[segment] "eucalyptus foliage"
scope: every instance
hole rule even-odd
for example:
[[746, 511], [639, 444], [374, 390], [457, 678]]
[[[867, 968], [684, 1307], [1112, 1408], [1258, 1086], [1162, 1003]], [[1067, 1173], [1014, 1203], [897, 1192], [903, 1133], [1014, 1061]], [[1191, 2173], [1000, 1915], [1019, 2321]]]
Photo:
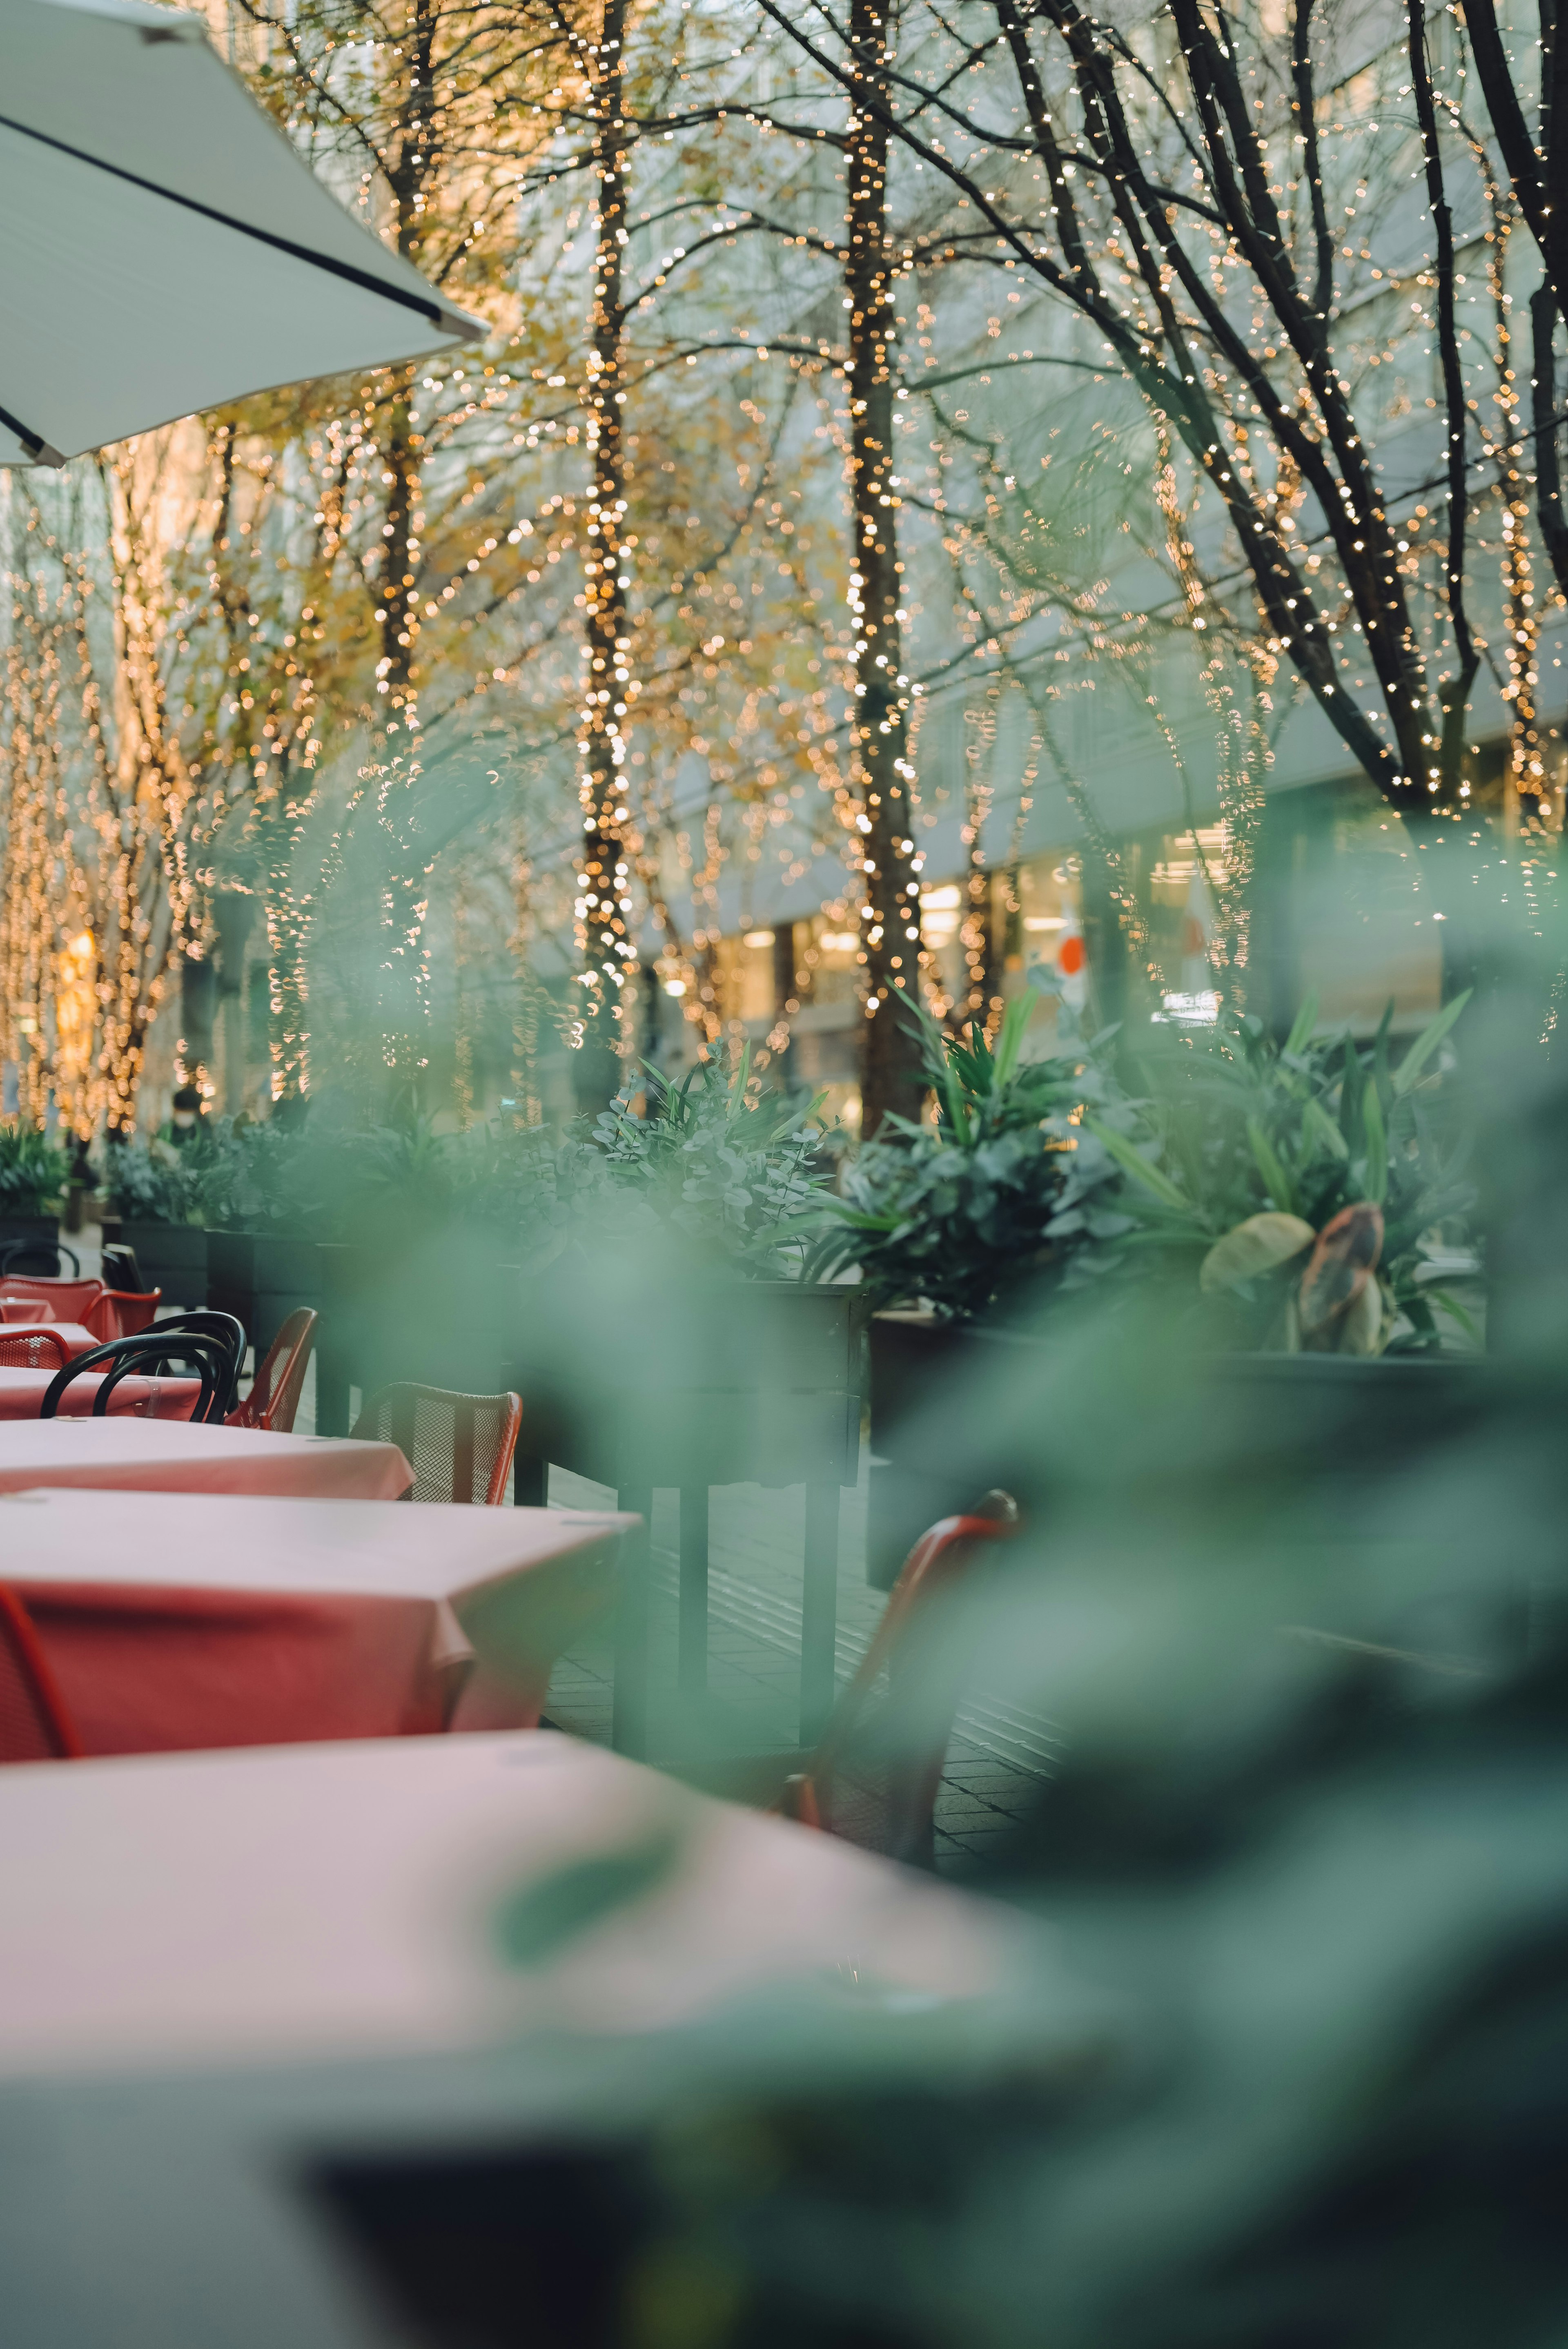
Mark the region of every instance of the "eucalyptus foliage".
[[357, 1126], [329, 1098], [285, 1117], [258, 1123], [242, 1118], [219, 1127], [202, 1173], [205, 1218], [216, 1227], [400, 1250], [417, 1239], [463, 1227], [487, 1232], [506, 1261], [550, 1262], [574, 1235], [588, 1200], [603, 1185], [597, 1154], [582, 1138], [542, 1127], [516, 1128], [497, 1123], [442, 1133], [426, 1118], [397, 1125]]
[[66, 1154], [38, 1130], [16, 1123], [0, 1123], [0, 1215], [15, 1217], [38, 1217], [54, 1209], [68, 1178], [68, 1163]]
[[1216, 1300], [1218, 1320], [1234, 1343], [1295, 1345], [1295, 1301], [1312, 1250], [1327, 1226], [1346, 1209], [1370, 1202], [1383, 1219], [1377, 1283], [1384, 1306], [1357, 1351], [1432, 1350], [1439, 1344], [1434, 1303], [1469, 1328], [1463, 1306], [1431, 1281], [1439, 1226], [1446, 1241], [1469, 1246], [1475, 1191], [1467, 1175], [1471, 1143], [1441, 1051], [1469, 998], [1450, 1001], [1396, 1063], [1390, 1052], [1391, 1002], [1369, 1044], [1341, 1030], [1316, 1036], [1317, 997], [1308, 996], [1283, 1045], [1252, 1015], [1207, 1033], [1156, 1028], [1122, 1065], [1138, 1092], [1131, 1119], [1085, 1118], [1124, 1174], [1120, 1199], [1138, 1226], [1124, 1241], [1123, 1264], [1159, 1257]]
[[164, 1139], [110, 1141], [106, 1144], [104, 1172], [110, 1213], [126, 1220], [168, 1226], [201, 1225], [208, 1219], [209, 1192], [218, 1161], [217, 1146], [208, 1134], [200, 1133], [180, 1147]]
[[698, 1244], [752, 1274], [789, 1274], [799, 1268], [803, 1243], [820, 1228], [828, 1195], [819, 1112], [821, 1098], [791, 1096], [754, 1084], [748, 1048], [732, 1066], [705, 1056], [674, 1084], [651, 1066], [643, 1071], [644, 1112], [634, 1112], [633, 1089], [626, 1086], [595, 1124], [595, 1138], [604, 1164], [606, 1222], [621, 1231], [658, 1228], [669, 1240]]
[[927, 1013], [919, 1014], [924, 1065], [936, 1101], [934, 1124], [891, 1117], [846, 1173], [832, 1226], [812, 1248], [808, 1269], [821, 1278], [858, 1263], [863, 1286], [878, 1306], [927, 1300], [946, 1318], [981, 1315], [1006, 1300], [1023, 1302], [1035, 1280], [1060, 1274], [1082, 1244], [1119, 1239], [1135, 1227], [1116, 1199], [1118, 1167], [1105, 1143], [1073, 1122], [1085, 1101], [1103, 1099], [1108, 1084], [1094, 1064], [1080, 1057], [1025, 1061], [1021, 1047], [1035, 998], [1023, 995], [1007, 1007], [994, 1050], [976, 1027], [962, 1041], [946, 1037]]

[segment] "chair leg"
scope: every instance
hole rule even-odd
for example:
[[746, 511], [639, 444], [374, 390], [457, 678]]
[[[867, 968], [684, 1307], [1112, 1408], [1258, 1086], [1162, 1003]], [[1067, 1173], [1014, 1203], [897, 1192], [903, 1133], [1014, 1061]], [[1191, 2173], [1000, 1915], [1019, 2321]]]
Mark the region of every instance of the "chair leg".
[[803, 1747], [814, 1747], [825, 1730], [834, 1702], [840, 1494], [838, 1484], [809, 1484], [806, 1489], [806, 1511], [800, 1679], [800, 1741]]
[[525, 1454], [521, 1448], [514, 1454], [513, 1475], [513, 1500], [516, 1506], [543, 1507], [548, 1505], [549, 1462], [540, 1456]]
[[679, 1577], [678, 1685], [683, 1692], [702, 1692], [707, 1685], [708, 1605], [708, 1531], [709, 1496], [707, 1485], [691, 1485], [679, 1488]]
[[652, 1489], [639, 1486], [619, 1490], [616, 1508], [640, 1516], [641, 1525], [623, 1537], [621, 1547], [621, 1581], [615, 1629], [612, 1737], [613, 1749], [635, 1759], [645, 1759], [647, 1748], [649, 1605]]
[[349, 1425], [349, 1380], [347, 1360], [326, 1336], [316, 1346], [315, 1431], [318, 1434], [337, 1437], [346, 1436]]

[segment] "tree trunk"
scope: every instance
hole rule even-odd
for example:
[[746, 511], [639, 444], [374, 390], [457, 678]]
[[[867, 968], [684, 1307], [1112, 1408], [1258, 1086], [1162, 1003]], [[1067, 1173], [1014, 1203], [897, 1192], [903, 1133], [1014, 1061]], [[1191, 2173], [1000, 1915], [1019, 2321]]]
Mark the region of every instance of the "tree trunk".
[[851, 604], [857, 613], [855, 751], [862, 820], [861, 936], [865, 963], [865, 1033], [862, 1061], [862, 1136], [871, 1137], [890, 1112], [913, 1118], [923, 1092], [920, 1050], [905, 1001], [919, 1002], [920, 902], [911, 825], [907, 730], [908, 691], [902, 669], [901, 577], [892, 454], [896, 330], [887, 228], [887, 181], [889, 64], [884, 0], [852, 0], [850, 16], [853, 109], [849, 129], [846, 289], [850, 296], [851, 483], [854, 533]]
[[625, 0], [605, 0], [593, 85], [597, 256], [584, 406], [593, 470], [584, 570], [584, 685], [579, 747], [583, 762], [578, 780], [583, 814], [583, 862], [578, 869], [583, 1035], [573, 1074], [579, 1107], [591, 1112], [607, 1107], [621, 1080], [621, 997], [636, 957], [629, 934], [625, 724], [630, 648], [621, 543], [626, 506], [622, 368], [624, 318], [622, 286], [627, 136], [623, 112]]

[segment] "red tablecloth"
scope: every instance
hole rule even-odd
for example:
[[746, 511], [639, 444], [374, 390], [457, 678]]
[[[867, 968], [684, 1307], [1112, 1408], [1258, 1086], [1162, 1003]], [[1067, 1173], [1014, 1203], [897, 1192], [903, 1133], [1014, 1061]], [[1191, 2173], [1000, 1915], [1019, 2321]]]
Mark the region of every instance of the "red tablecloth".
[[0, 1421], [0, 1493], [62, 1485], [215, 1494], [283, 1495], [394, 1499], [413, 1483], [412, 1470], [396, 1444], [123, 1417]]
[[[187, 1422], [201, 1395], [201, 1381], [194, 1377], [129, 1375], [120, 1381], [109, 1396], [108, 1415], [124, 1415]], [[0, 1364], [0, 1420], [37, 1419], [44, 1396], [58, 1371], [15, 1368]], [[65, 1391], [58, 1404], [61, 1417], [89, 1416], [103, 1373], [90, 1372], [73, 1381]]]
[[0, 1506], [0, 1576], [20, 1594], [37, 1629], [77, 1731], [89, 1753], [107, 1754], [404, 1734], [443, 1729], [461, 1691], [454, 1726], [533, 1726], [560, 1648], [612, 1599], [619, 1537], [635, 1519], [580, 1512], [162, 1494], [46, 1491], [7, 1496]]

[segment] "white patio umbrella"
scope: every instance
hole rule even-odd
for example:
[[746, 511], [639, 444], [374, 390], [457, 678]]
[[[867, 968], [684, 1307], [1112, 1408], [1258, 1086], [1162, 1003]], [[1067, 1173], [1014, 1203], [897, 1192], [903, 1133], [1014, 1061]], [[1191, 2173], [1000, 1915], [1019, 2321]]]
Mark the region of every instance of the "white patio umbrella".
[[0, 247], [0, 465], [59, 465], [73, 456], [253, 391], [409, 358], [479, 339], [484, 327], [448, 305], [415, 269], [352, 217], [322, 185], [211, 47], [200, 16], [129, 0], [0, 0], [0, 215], [10, 223]]

